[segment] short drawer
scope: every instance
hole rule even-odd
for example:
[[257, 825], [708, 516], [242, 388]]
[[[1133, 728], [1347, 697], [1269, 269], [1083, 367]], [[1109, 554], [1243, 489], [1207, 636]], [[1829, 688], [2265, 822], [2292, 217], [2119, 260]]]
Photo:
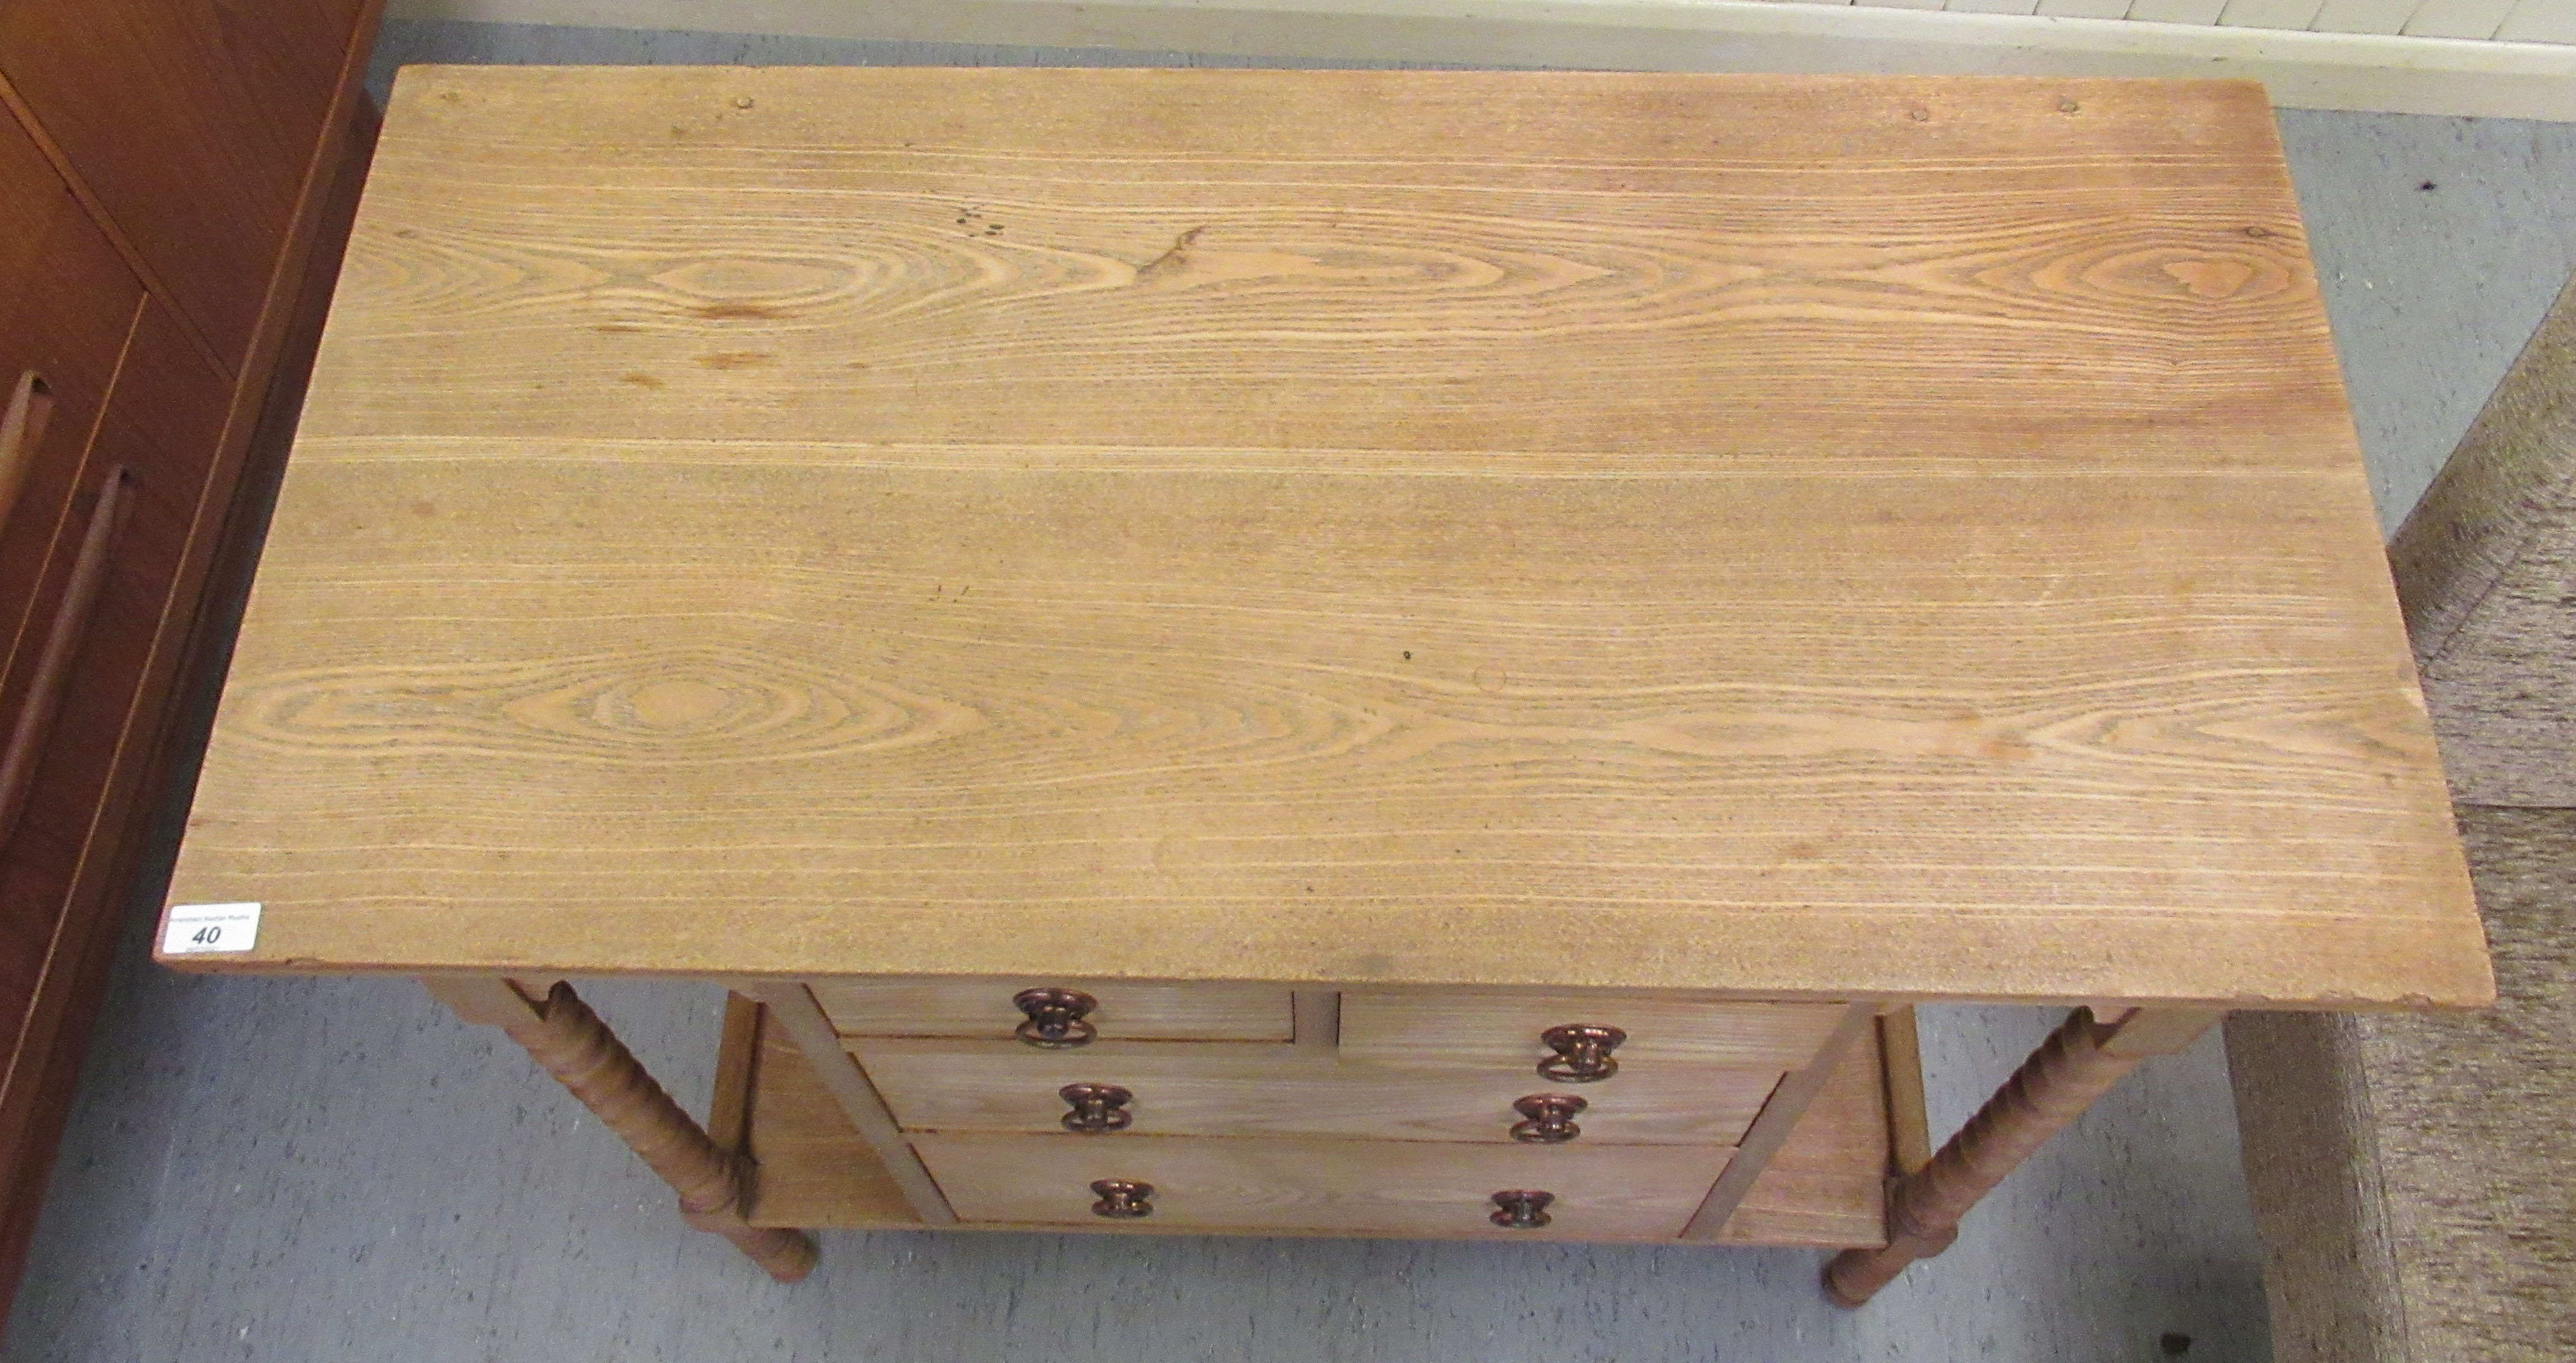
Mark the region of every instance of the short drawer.
[[1239, 1057], [1161, 1046], [1102, 1045], [1070, 1051], [1042, 1051], [1011, 1044], [886, 1040], [856, 1043], [854, 1051], [901, 1126], [915, 1132], [1061, 1133], [1077, 1106], [1062, 1091], [1075, 1084], [1115, 1088], [1129, 1096], [1114, 1108], [1126, 1124], [1097, 1138], [1115, 1141], [1152, 1136], [1314, 1136], [1388, 1140], [1512, 1143], [1514, 1125], [1539, 1115], [1515, 1110], [1516, 1101], [1533, 1097], [1578, 1104], [1569, 1145], [1654, 1144], [1733, 1145], [1781, 1079], [1779, 1069], [1668, 1065], [1650, 1068], [1618, 1083], [1565, 1087], [1511, 1065], [1428, 1067], [1340, 1063], [1330, 1054], [1279, 1050]]
[[1077, 991], [1093, 1004], [1082, 1018], [1099, 1040], [1152, 1040], [1286, 1042], [1294, 1039], [1292, 993], [1283, 987], [1221, 983], [1101, 981], [1058, 979], [876, 979], [814, 981], [809, 988], [840, 1035], [1012, 1039], [1027, 1017], [1014, 1000], [1026, 990], [1048, 988]]
[[[954, 1135], [918, 1136], [914, 1145], [964, 1221], [1205, 1230], [1291, 1230], [1391, 1236], [1661, 1240], [1677, 1237], [1731, 1156], [1726, 1148], [1684, 1146], [1542, 1147], [1405, 1142], [1160, 1138], [1110, 1142], [1081, 1136]], [[1496, 1193], [1545, 1192], [1547, 1224], [1517, 1230], [1493, 1224]], [[1144, 1218], [1109, 1218], [1094, 1213], [1099, 1180], [1148, 1185]]]
[[1631, 1082], [1659, 1064], [1723, 1065], [1786, 1070], [1802, 1068], [1815, 1056], [1845, 1013], [1843, 1005], [1710, 1000], [1579, 991], [1447, 992], [1350, 991], [1341, 996], [1340, 1046], [1345, 1059], [1394, 1064], [1494, 1064], [1535, 1066], [1555, 1053], [1542, 1038], [1553, 1028], [1584, 1025], [1614, 1027], [1625, 1034], [1610, 1053], [1618, 1063], [1617, 1082]]

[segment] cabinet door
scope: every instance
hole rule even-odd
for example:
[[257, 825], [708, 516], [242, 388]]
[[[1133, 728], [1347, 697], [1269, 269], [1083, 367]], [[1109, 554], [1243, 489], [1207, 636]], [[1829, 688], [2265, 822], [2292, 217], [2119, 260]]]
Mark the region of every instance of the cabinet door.
[[79, 468], [143, 294], [110, 243], [97, 231], [30, 138], [6, 114], [0, 114], [0, 735], [21, 706], [44, 620], [39, 608], [68, 560], [66, 537], [78, 533], [70, 517]]
[[0, 68], [155, 275], [230, 364], [238, 365], [255, 328], [364, 0], [0, 0]]
[[171, 597], [190, 567], [209, 477], [220, 443], [230, 391], [166, 308], [154, 301], [144, 308], [77, 476], [70, 535], [41, 602], [40, 654], [57, 654], [58, 685], [43, 688], [34, 724], [22, 708], [7, 733], [11, 748], [0, 764], [19, 773], [0, 839], [0, 1022], [12, 1039], [0, 1104], [0, 1283], [12, 1282], [36, 1212], [125, 906], [122, 897], [167, 692], [192, 615], [170, 612]]

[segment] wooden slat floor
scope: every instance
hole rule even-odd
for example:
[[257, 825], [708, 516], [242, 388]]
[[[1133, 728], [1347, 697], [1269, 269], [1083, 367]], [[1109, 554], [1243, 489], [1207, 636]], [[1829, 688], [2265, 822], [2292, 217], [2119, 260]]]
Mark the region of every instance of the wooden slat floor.
[[[1638, 1363], [1666, 1360], [2260, 1360], [2270, 1352], [2223, 1063], [2216, 1041], [2142, 1071], [1970, 1217], [1959, 1244], [1854, 1313], [1829, 1307], [1815, 1289], [1815, 1253], [1635, 1247], [983, 1235], [829, 1235], [822, 1269], [792, 1289], [771, 1284], [718, 1241], [682, 1230], [659, 1183], [524, 1059], [456, 1023], [408, 981], [188, 978], [153, 969], [143, 954], [158, 885], [148, 877], [1, 1357], [7, 1360], [590, 1360], [883, 1359], [904, 1363], [1408, 1360], [1433, 1358]], [[2282, 120], [2384, 517], [2393, 525], [2428, 480], [2576, 260], [2576, 126], [2294, 112]], [[1185, 54], [1120, 54], [404, 23], [389, 25], [378, 68], [403, 61], [1191, 63]], [[586, 991], [685, 1102], [701, 1106], [711, 1081], [721, 998], [709, 989], [621, 981]], [[2047, 1029], [2049, 1016], [2015, 1009], [1934, 1009], [1923, 1019], [1933, 1125], [1945, 1134]]]

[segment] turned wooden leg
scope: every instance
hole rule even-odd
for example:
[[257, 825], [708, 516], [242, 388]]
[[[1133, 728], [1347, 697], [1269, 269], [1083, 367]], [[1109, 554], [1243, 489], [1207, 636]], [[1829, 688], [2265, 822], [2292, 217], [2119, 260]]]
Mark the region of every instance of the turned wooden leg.
[[2134, 1009], [2114, 1023], [2099, 1022], [2091, 1009], [2078, 1009], [1923, 1168], [1892, 1185], [1888, 1208], [1889, 1243], [1884, 1248], [1847, 1250], [1833, 1258], [1825, 1272], [1825, 1288], [1830, 1299], [1846, 1307], [1859, 1307], [1916, 1259], [1940, 1254], [1954, 1240], [1961, 1217], [2051, 1136], [2068, 1124], [2147, 1056], [2181, 1050], [2221, 1017], [2217, 1011]]
[[798, 1230], [750, 1227], [742, 1214], [747, 1170], [741, 1161], [718, 1148], [702, 1128], [669, 1096], [566, 982], [556, 982], [542, 1001], [529, 1001], [506, 979], [430, 978], [423, 982], [466, 1021], [497, 1025], [598, 1117], [677, 1193], [683, 1218], [695, 1228], [723, 1236], [780, 1282], [795, 1282], [809, 1274], [818, 1259], [814, 1241]]

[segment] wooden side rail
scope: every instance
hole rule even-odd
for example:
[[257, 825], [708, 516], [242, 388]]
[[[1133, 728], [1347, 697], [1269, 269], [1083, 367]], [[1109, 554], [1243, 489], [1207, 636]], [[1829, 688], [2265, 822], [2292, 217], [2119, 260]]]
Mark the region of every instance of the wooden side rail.
[[1825, 1290], [1835, 1303], [1852, 1308], [1862, 1305], [1916, 1259], [1938, 1255], [1954, 1241], [1961, 1218], [2015, 1168], [2148, 1056], [2182, 1050], [2222, 1016], [2213, 1010], [2136, 1009], [2114, 1022], [2098, 1021], [2090, 1008], [2080, 1008], [2049, 1038], [1923, 1168], [1894, 1182], [1888, 1202], [1889, 1243], [1883, 1248], [1846, 1250], [1828, 1263]]
[[423, 983], [465, 1021], [498, 1026], [613, 1131], [678, 1194], [683, 1219], [695, 1228], [723, 1236], [780, 1282], [800, 1281], [814, 1268], [818, 1253], [812, 1238], [796, 1230], [751, 1227], [744, 1219], [746, 1166], [724, 1150], [667, 1094], [567, 982], [555, 982], [542, 1001], [529, 1001], [511, 981], [494, 978], [426, 977]]

